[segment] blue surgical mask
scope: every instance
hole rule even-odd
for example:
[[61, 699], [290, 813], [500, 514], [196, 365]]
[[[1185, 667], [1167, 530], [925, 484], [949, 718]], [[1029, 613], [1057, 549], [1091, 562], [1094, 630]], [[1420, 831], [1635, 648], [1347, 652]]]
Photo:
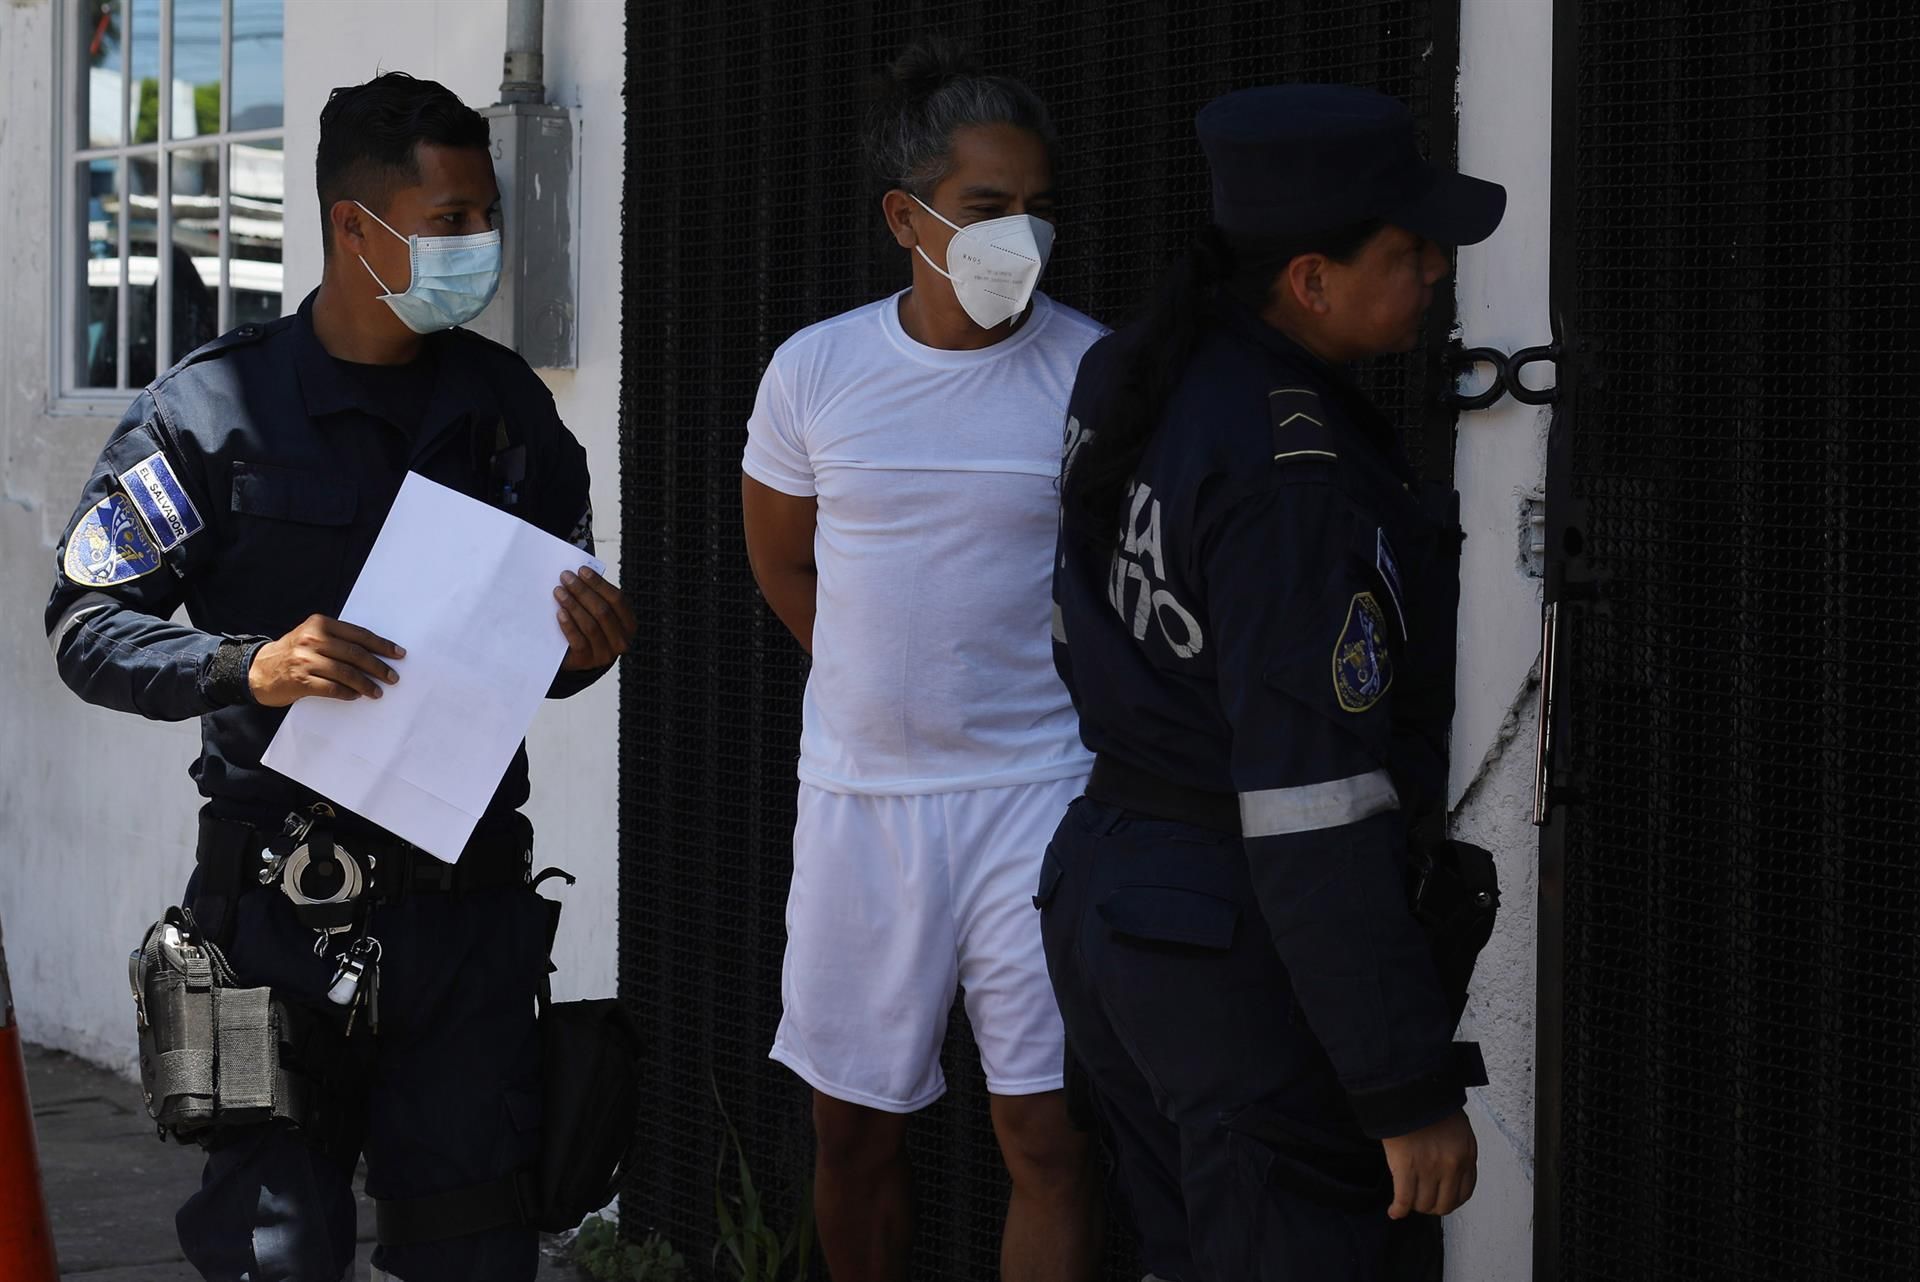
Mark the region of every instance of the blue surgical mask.
[[356, 204], [384, 228], [410, 246], [411, 282], [405, 293], [393, 294], [362, 256], [360, 260], [385, 293], [380, 296], [404, 324], [417, 333], [428, 334], [468, 323], [483, 311], [497, 291], [501, 267], [501, 234], [497, 229], [475, 235], [443, 237], [402, 236], [357, 200]]

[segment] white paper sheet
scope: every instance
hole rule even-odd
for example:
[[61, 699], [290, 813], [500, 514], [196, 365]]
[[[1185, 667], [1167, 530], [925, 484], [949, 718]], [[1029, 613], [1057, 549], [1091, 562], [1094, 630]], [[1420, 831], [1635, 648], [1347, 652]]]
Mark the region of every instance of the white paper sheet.
[[578, 548], [506, 513], [415, 474], [408, 474], [339, 617], [399, 644], [407, 657], [392, 663], [400, 679], [378, 699], [302, 699], [294, 704], [264, 755], [263, 763], [444, 860], [457, 860], [524, 737], [567, 649], [553, 592], [563, 570], [603, 566]]

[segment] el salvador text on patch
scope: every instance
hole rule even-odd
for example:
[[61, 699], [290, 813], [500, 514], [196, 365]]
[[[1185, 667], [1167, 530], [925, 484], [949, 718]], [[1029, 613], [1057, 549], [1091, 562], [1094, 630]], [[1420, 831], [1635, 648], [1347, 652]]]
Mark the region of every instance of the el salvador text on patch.
[[1391, 686], [1393, 675], [1392, 657], [1384, 635], [1386, 619], [1382, 608], [1371, 592], [1361, 592], [1352, 598], [1343, 628], [1334, 650], [1332, 667], [1333, 683], [1340, 706], [1349, 713], [1365, 712], [1377, 704]]
[[157, 451], [121, 474], [120, 479], [127, 495], [132, 499], [162, 553], [168, 552], [203, 529], [204, 523], [162, 452]]
[[128, 500], [117, 492], [100, 501], [79, 520], [67, 538], [62, 567], [68, 579], [83, 586], [102, 587], [134, 579], [161, 568], [161, 554], [152, 543]]

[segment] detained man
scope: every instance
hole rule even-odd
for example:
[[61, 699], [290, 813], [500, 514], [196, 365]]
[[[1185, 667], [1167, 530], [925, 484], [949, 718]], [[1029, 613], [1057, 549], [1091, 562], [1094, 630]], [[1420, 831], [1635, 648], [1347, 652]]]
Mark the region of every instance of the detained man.
[[992, 1121], [1012, 1182], [1001, 1269], [1010, 1282], [1085, 1278], [1094, 1260], [1098, 1217], [1085, 1137], [1070, 1123], [1062, 1089], [1063, 1036], [1031, 900], [1041, 858], [1059, 816], [1079, 793], [1089, 764], [1066, 692], [1050, 664], [1049, 592], [1064, 411], [1079, 360], [1102, 328], [1034, 290], [1053, 240], [1053, 131], [1044, 105], [1023, 84], [981, 72], [943, 46], [916, 46], [893, 65], [867, 124], [866, 151], [882, 185], [885, 224], [913, 268], [910, 289], [799, 331], [776, 351], [761, 383], [744, 453], [743, 504], [749, 559], [766, 600], [814, 660], [805, 694], [782, 1018], [771, 1055], [813, 1087], [817, 1146], [815, 1198], [821, 1241], [835, 1282], [904, 1280], [911, 1238], [906, 1120], [945, 1092], [939, 1056], [956, 987], [961, 987], [990, 1092]]

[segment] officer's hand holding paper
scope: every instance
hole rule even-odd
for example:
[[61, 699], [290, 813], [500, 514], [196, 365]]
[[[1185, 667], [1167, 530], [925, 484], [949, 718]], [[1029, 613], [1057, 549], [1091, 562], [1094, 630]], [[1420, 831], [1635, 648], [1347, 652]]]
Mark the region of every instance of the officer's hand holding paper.
[[[354, 630], [401, 643], [386, 664], [399, 678], [374, 698], [303, 698], [294, 703], [263, 757], [265, 764], [445, 861], [457, 859], [493, 795], [562, 661], [573, 667], [607, 663], [623, 649], [630, 618], [597, 560], [585, 557], [586, 578], [580, 549], [526, 522], [415, 474], [408, 474], [340, 616]], [[596, 601], [608, 609], [612, 621], [581, 626]], [[564, 627], [554, 608], [556, 596], [572, 620]]]

